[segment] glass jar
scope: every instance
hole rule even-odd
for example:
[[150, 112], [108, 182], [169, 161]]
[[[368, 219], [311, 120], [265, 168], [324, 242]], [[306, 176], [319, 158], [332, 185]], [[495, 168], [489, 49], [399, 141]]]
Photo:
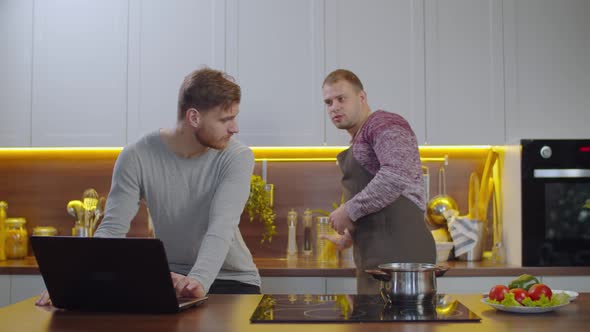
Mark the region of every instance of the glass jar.
[[338, 264], [338, 252], [336, 246], [330, 241], [326, 239], [321, 239], [322, 235], [326, 236], [329, 235], [337, 235], [336, 231], [332, 228], [329, 222], [329, 217], [321, 216], [316, 218], [316, 225], [317, 229], [316, 236], [317, 234], [316, 255], [317, 261], [322, 264]]
[[55, 227], [51, 226], [36, 226], [38, 227], [34, 227], [32, 235], [37, 236], [53, 236], [57, 235], [57, 230]]
[[7, 259], [20, 259], [24, 258], [27, 254], [28, 244], [28, 234], [26, 228], [25, 229], [26, 219], [24, 218], [7, 218], [5, 221], [6, 238], [5, 241], [5, 251]]

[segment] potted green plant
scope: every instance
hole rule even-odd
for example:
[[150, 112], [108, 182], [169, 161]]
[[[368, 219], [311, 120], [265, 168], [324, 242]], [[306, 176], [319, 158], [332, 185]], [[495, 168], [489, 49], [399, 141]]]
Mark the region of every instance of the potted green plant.
[[276, 227], [274, 223], [276, 216], [272, 208], [271, 197], [267, 189], [267, 185], [261, 177], [256, 175], [252, 175], [251, 180], [250, 193], [245, 209], [249, 217], [250, 223], [257, 219], [264, 224], [264, 232], [262, 235], [261, 244], [265, 242], [265, 241], [272, 242], [272, 236], [276, 234]]

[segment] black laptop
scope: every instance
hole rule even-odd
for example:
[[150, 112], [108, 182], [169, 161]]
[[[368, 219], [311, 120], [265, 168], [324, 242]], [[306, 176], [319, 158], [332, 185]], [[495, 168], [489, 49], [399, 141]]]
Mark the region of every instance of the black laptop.
[[70, 237], [49, 237], [31, 236], [31, 244], [48, 292], [55, 307], [70, 310], [108, 312], [153, 313], [173, 313], [203, 303], [208, 297], [177, 299], [170, 274], [163, 244], [159, 239], [145, 238], [92, 238]]

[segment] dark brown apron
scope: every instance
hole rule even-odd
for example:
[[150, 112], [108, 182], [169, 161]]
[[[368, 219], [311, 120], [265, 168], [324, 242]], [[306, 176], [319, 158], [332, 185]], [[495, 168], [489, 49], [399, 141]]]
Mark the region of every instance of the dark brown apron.
[[[365, 269], [375, 269], [379, 264], [396, 262], [435, 263], [436, 259], [436, 249], [433, 237], [426, 226], [424, 219], [424, 212], [415, 204], [404, 196], [401, 196], [392, 203], [379, 211], [358, 219], [355, 223], [355, 229], [352, 234], [354, 248], [353, 253], [356, 267], [357, 287], [358, 294], [376, 294], [380, 292], [379, 282], [366, 272]], [[355, 195], [364, 189], [374, 176], [361, 166], [353, 156], [351, 147], [337, 155], [339, 166], [343, 174], [342, 181], [342, 187], [345, 201], [349, 200]]]

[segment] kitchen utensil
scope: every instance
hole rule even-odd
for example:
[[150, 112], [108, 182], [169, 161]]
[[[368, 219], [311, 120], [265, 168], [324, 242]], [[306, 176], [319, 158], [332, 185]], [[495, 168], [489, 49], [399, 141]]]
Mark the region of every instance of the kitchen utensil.
[[99, 201], [94, 211], [94, 217], [92, 218], [89, 230], [89, 236], [92, 237], [96, 228], [98, 224], [98, 220], [104, 215], [105, 205], [106, 207], [106, 201], [105, 197], [100, 197]]
[[376, 279], [380, 281], [380, 292], [383, 299], [386, 303], [415, 304], [432, 302], [435, 298], [437, 289], [436, 282], [436, 277], [444, 275], [448, 268], [432, 264], [424, 263], [386, 263], [378, 266], [378, 269], [370, 269], [364, 271], [370, 274]]
[[498, 203], [495, 195], [493, 198], [493, 223], [492, 227], [493, 235], [492, 254], [491, 258], [494, 263], [500, 264], [504, 263], [505, 257], [504, 249], [502, 239], [502, 229], [501, 224], [498, 219]]
[[455, 200], [451, 197], [446, 194], [446, 182], [445, 167], [442, 163], [439, 169], [439, 194], [431, 199], [427, 204], [426, 219], [429, 224], [434, 227], [438, 227], [446, 225], [447, 220], [444, 215], [445, 212], [451, 209], [458, 210], [458, 206]]
[[71, 215], [76, 218], [76, 224], [77, 224], [81, 223], [84, 215], [84, 207], [82, 201], [78, 200], [73, 200], [68, 202], [67, 207], [67, 212]]
[[480, 181], [477, 173], [473, 172], [470, 175], [469, 183], [468, 200], [468, 218], [477, 220], [479, 216], [478, 211], [479, 193]]
[[482, 175], [481, 180], [481, 184], [479, 192], [478, 213], [479, 217], [483, 220], [487, 220], [487, 205], [489, 205], [489, 196], [488, 194], [489, 190], [488, 186], [490, 182], [489, 183], [490, 174], [497, 158], [497, 153], [490, 149], [487, 156]]
[[84, 208], [83, 226], [87, 231], [87, 236], [91, 236], [91, 225], [99, 199], [99, 196], [95, 189], [89, 188], [83, 192], [82, 200]]
[[430, 197], [430, 179], [429, 168], [426, 166], [422, 165], [421, 168], [422, 168], [422, 172], [425, 188], [425, 201], [429, 201]]
[[501, 160], [499, 159], [493, 169], [494, 191], [492, 199], [493, 206], [492, 221], [493, 242], [492, 249], [492, 262], [503, 264], [505, 260], [505, 249], [503, 246], [502, 212], [501, 183], [500, 179], [501, 177], [500, 171], [502, 168], [500, 164]]
[[79, 200], [73, 200], [68, 202], [67, 206], [67, 210], [69, 214], [75, 217], [75, 224], [72, 230], [72, 236], [85, 237], [88, 235], [87, 229], [84, 225], [84, 217], [85, 213], [84, 204]]
[[485, 197], [481, 198], [480, 197], [480, 201], [479, 214], [480, 220], [484, 221], [488, 220], [487, 215], [488, 217], [488, 210], [493, 192], [494, 188], [494, 181], [492, 177], [489, 177], [487, 180], [486, 192], [483, 193]]

